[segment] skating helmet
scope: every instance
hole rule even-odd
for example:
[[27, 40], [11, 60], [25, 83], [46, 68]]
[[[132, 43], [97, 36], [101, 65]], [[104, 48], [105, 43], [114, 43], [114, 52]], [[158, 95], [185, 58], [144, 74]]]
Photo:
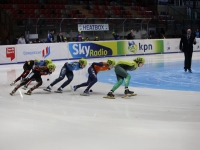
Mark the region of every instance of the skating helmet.
[[35, 61], [35, 63], [40, 62], [40, 59], [37, 58], [33, 61]]
[[47, 68], [51, 70], [55, 70], [56, 66], [55, 64], [51, 63], [50, 62], [47, 66]]
[[45, 59], [45, 64], [47, 65], [53, 62], [52, 61], [51, 59], [50, 59]]
[[107, 60], [107, 64], [110, 66], [115, 66], [115, 60], [111, 58]]
[[80, 60], [79, 58], [79, 63], [86, 66], [87, 64], [87, 60], [83, 58], [81, 58]]
[[142, 57], [137, 57], [137, 58], [133, 60], [138, 63], [143, 63], [144, 64], [145, 63], [145, 59]]

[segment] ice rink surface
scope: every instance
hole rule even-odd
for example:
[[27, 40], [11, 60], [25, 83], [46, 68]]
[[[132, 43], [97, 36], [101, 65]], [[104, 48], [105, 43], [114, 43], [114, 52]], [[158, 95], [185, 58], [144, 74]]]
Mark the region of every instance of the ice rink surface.
[[[60, 70], [63, 65], [66, 61], [55, 61], [57, 67], [55, 72], [49, 76], [43, 76], [43, 85], [39, 88], [33, 91], [31, 96], [24, 95], [25, 90], [20, 88], [13, 96], [8, 95], [14, 87], [9, 84], [23, 72], [23, 64], [4, 65], [0, 65], [0, 150], [199, 150], [200, 144], [200, 53], [196, 51], [193, 55], [192, 73], [183, 72], [183, 53], [169, 54], [144, 55], [146, 62], [144, 66], [135, 71], [129, 72], [132, 76], [129, 88], [139, 95], [124, 99], [121, 98], [124, 92], [124, 85], [115, 91], [116, 100], [112, 100], [103, 98], [111, 89], [116, 80], [114, 70], [98, 73], [98, 81], [92, 88], [93, 92], [88, 96], [80, 96], [85, 88], [78, 89], [75, 93], [71, 92], [70, 85], [74, 85], [87, 81], [87, 68], [80, 71], [74, 71], [74, 79], [71, 84], [65, 88], [62, 94], [51, 92], [42, 91], [46, 87], [59, 76]], [[93, 62], [106, 61], [108, 58], [96, 58], [92, 59], [88, 59], [89, 65]], [[128, 56], [126, 57], [115, 57], [116, 61], [125, 59], [130, 60], [137, 56]], [[54, 91], [68, 78], [66, 78], [53, 87]], [[32, 82], [30, 88], [36, 83]], [[48, 77], [51, 81], [46, 81]]]

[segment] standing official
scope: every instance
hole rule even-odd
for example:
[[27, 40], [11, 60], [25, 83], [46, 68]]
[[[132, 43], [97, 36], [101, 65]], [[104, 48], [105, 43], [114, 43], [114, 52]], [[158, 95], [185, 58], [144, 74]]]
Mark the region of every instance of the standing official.
[[191, 33], [191, 29], [188, 29], [186, 34], [183, 34], [180, 41], [180, 47], [179, 47], [182, 52], [184, 52], [185, 59], [184, 63], [184, 67], [185, 73], [187, 70], [191, 73], [192, 73], [191, 66], [192, 57], [193, 51], [193, 43], [194, 45], [196, 44], [196, 40], [194, 35], [192, 34]]
[[134, 39], [133, 30], [130, 30], [130, 32], [127, 36], [127, 39], [130, 40]]
[[61, 31], [57, 36], [57, 42], [64, 42], [64, 38]]

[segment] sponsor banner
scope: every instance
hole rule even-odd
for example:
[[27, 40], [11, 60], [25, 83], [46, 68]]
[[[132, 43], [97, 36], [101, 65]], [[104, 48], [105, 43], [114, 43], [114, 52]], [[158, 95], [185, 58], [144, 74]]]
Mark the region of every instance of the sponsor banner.
[[[178, 39], [165, 39], [164, 42], [164, 51], [165, 53], [172, 52], [180, 52], [179, 48], [180, 42], [180, 38], [176, 38]], [[196, 43], [197, 41], [196, 45], [193, 45], [193, 50], [196, 51], [200, 51], [200, 38], [196, 38]]]
[[17, 61], [16, 53], [17, 53], [15, 45], [7, 45], [5, 46], [0, 46], [0, 64], [11, 63], [16, 63]]
[[69, 52], [68, 43], [66, 42], [64, 43], [58, 45], [60, 45], [59, 49], [57, 49], [55, 50], [60, 51], [60, 55], [61, 54], [59, 58], [60, 59], [68, 59], [69, 57]]
[[[176, 52], [180, 52], [179, 47], [180, 39], [171, 39], [159, 40], [150, 39], [146, 40], [134, 40], [112, 41], [105, 41], [85, 42], [81, 42], [59, 43], [51, 43], [33, 44], [11, 45], [0, 46], [0, 64], [13, 63], [22, 62], [33, 59], [38, 58], [42, 60], [47, 58], [60, 60], [59, 59], [82, 58], [100, 57], [109, 56], [123, 55], [138, 54], [161, 53]], [[200, 51], [200, 38], [196, 38], [197, 44], [193, 46], [194, 51]]]
[[164, 51], [165, 53], [172, 52], [180, 52], [179, 48], [180, 40], [181, 39], [176, 38], [178, 39], [165, 39], [164, 42]]
[[109, 25], [107, 24], [78, 24], [78, 30], [81, 31], [108, 31], [109, 29]]
[[193, 45], [193, 50], [196, 51], [200, 51], [200, 38], [196, 38], [196, 45]]
[[115, 41], [104, 41], [100, 42], [77, 42], [69, 43], [69, 58], [82, 58], [99, 57], [110, 56], [117, 55], [117, 42]]
[[67, 59], [68, 57], [67, 46], [65, 46], [65, 48], [66, 49], [62, 49], [64, 46], [60, 46], [63, 45], [68, 45], [66, 44], [68, 43], [63, 44], [59, 43], [44, 43], [42, 44], [36, 44], [16, 45], [17, 49], [18, 49], [17, 54], [18, 62], [29, 60], [37, 58], [42, 60], [47, 58], [54, 59]]
[[118, 41], [117, 44], [118, 49], [117, 51], [118, 55], [122, 55], [135, 54], [140, 54], [157, 53], [163, 53], [164, 51], [164, 49], [163, 40], [129, 40], [125, 41]]

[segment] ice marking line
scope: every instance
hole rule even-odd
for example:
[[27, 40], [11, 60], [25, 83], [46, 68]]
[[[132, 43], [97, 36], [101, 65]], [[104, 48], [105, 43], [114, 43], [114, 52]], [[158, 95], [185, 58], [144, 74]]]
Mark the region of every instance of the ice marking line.
[[23, 99], [23, 96], [21, 90], [19, 90], [20, 95]]

